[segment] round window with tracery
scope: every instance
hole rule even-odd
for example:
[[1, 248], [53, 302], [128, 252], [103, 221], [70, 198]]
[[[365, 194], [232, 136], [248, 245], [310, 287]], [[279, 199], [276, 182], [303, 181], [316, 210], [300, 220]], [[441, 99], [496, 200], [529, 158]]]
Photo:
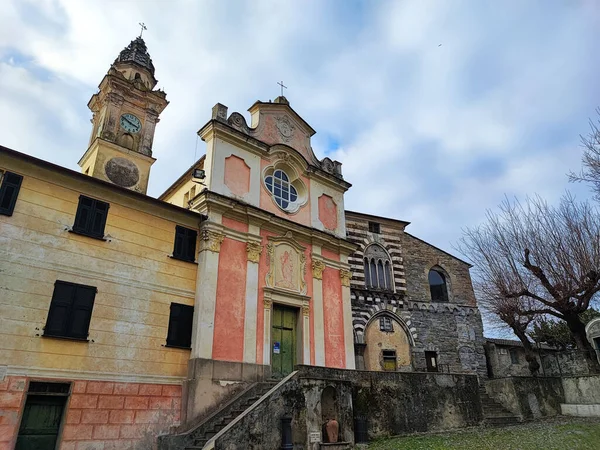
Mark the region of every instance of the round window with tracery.
[[298, 198], [298, 193], [295, 187], [291, 184], [289, 176], [281, 169], [276, 169], [273, 174], [265, 177], [265, 184], [267, 188], [272, 195], [277, 204], [283, 209], [286, 210], [290, 209], [290, 205], [296, 202]]

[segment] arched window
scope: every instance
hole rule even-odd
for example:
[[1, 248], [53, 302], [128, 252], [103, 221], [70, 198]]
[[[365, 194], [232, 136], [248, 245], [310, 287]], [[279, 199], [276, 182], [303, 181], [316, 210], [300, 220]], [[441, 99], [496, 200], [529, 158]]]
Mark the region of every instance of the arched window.
[[448, 293], [446, 279], [443, 273], [439, 270], [431, 269], [429, 272], [428, 279], [430, 288], [431, 298], [432, 301], [448, 301]]
[[393, 290], [391, 268], [391, 262], [388, 254], [380, 245], [374, 244], [366, 248], [364, 259], [365, 286], [372, 289]]

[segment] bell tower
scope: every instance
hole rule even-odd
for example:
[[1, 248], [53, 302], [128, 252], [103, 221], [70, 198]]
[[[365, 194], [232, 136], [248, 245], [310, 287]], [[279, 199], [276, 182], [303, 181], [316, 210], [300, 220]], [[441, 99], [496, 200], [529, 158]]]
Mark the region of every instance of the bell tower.
[[155, 88], [157, 81], [154, 75], [155, 69], [141, 34], [122, 50], [99, 85], [99, 91], [93, 95], [88, 104], [93, 116], [91, 121], [93, 126], [88, 149], [78, 163], [83, 173], [141, 193], [146, 194], [150, 169], [155, 160], [152, 156], [152, 149], [155, 127], [159, 120], [159, 116], [168, 104], [165, 92]]

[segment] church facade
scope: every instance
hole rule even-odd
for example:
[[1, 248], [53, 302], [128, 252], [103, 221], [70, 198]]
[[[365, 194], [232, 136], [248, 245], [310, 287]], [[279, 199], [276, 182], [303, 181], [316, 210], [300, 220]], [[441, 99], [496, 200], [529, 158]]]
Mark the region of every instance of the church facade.
[[404, 232], [408, 223], [344, 210], [344, 194], [352, 185], [342, 177], [341, 162], [317, 158], [310, 147], [315, 130], [282, 97], [250, 106], [250, 119], [217, 103], [208, 122], [197, 132], [206, 144], [206, 153], [157, 199], [147, 196], [154, 134], [161, 112], [169, 105], [164, 92], [156, 89], [155, 69], [141, 36], [120, 53], [89, 102], [93, 126], [89, 145], [79, 162], [81, 174], [0, 146], [0, 334], [0, 449], [44, 447], [64, 449], [97, 448], [150, 448], [156, 436], [175, 426], [197, 423], [254, 383], [286, 379], [298, 364], [348, 370], [438, 372], [485, 374], [482, 327], [466, 263]]

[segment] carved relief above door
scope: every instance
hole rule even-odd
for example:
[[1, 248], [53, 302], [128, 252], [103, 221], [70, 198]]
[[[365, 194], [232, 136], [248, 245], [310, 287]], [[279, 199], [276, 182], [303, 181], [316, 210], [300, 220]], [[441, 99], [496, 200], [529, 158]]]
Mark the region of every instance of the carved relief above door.
[[291, 232], [287, 232], [285, 236], [269, 238], [270, 242], [267, 246], [267, 261], [269, 269], [265, 280], [267, 287], [289, 291], [301, 294], [306, 294], [307, 288], [305, 280], [306, 263], [305, 248], [295, 241]]

